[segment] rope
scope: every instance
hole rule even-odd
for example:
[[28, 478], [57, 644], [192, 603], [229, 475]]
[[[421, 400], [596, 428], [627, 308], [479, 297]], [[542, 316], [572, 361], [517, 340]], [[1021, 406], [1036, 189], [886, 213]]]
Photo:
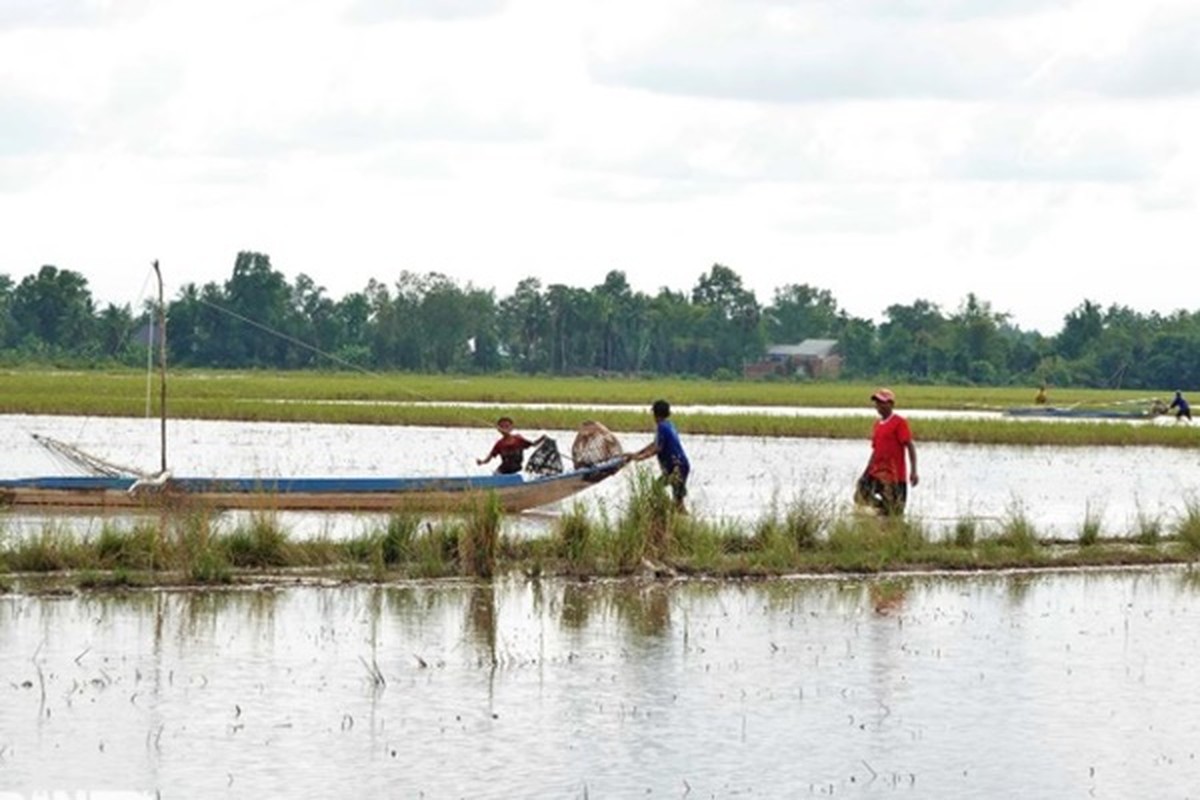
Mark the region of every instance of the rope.
[[374, 377], [382, 377], [380, 374], [348, 361], [290, 335], [274, 329], [264, 324], [258, 322], [230, 309], [224, 308], [201, 297], [197, 297], [198, 302], [215, 310], [228, 315], [267, 333], [278, 337], [337, 363], [364, 374]]
[[[245, 316], [237, 312], [207, 300], [201, 297], [196, 297], [197, 302], [214, 310], [243, 322], [268, 334], [278, 337], [334, 362], [345, 366], [362, 374], [375, 378], [384, 378], [384, 375], [348, 361], [302, 340]], [[432, 398], [404, 388], [403, 391], [409, 396], [419, 401], [428, 402], [435, 402]], [[495, 420], [474, 415], [475, 420], [483, 425], [491, 426]]]

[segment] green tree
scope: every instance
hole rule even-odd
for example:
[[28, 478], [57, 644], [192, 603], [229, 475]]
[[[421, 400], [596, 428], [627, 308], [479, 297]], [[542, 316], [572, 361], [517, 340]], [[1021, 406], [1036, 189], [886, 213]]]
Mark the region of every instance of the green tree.
[[94, 325], [94, 305], [86, 278], [79, 273], [48, 265], [41, 267], [37, 274], [23, 279], [12, 292], [9, 307], [13, 326], [23, 339], [41, 343], [56, 351], [81, 353], [92, 340]]
[[946, 351], [946, 321], [937, 305], [925, 300], [917, 300], [909, 305], [894, 304], [885, 310], [886, 321], [879, 326], [878, 367], [884, 374], [919, 381], [927, 381], [950, 366]]
[[765, 350], [766, 339], [762, 319], [762, 312], [753, 292], [744, 288], [741, 278], [734, 270], [720, 264], [714, 264], [708, 273], [701, 277], [692, 292], [692, 303], [705, 312], [701, 324], [698, 338], [701, 360], [694, 366], [702, 374], [710, 374], [719, 368], [740, 372], [744, 361], [758, 359]]
[[418, 275], [405, 271], [401, 273], [395, 287], [397, 295], [393, 298], [388, 288], [372, 279], [368, 285], [366, 293], [371, 311], [370, 343], [373, 363], [382, 368], [417, 370], [422, 368], [422, 353], [423, 333], [420, 329], [420, 291]]
[[697, 337], [700, 322], [708, 313], [706, 309], [691, 304], [684, 294], [662, 287], [656, 296], [649, 301], [647, 311], [648, 341], [646, 363], [651, 371], [662, 374], [676, 374], [697, 373], [700, 358], [700, 347]]
[[957, 375], [977, 384], [993, 384], [1007, 377], [1009, 341], [1002, 333], [1002, 327], [1007, 325], [1008, 315], [992, 312], [990, 304], [982, 301], [973, 293], [969, 293], [957, 313], [950, 317], [946, 326], [950, 339], [951, 367]]
[[419, 310], [419, 327], [424, 335], [422, 364], [441, 372], [463, 368], [470, 358], [470, 343], [474, 329], [466, 294], [453, 280], [439, 273], [430, 273], [421, 282], [418, 294]]
[[788, 284], [775, 290], [773, 302], [765, 311], [768, 340], [774, 343], [797, 343], [809, 338], [823, 338], [832, 337], [839, 326], [839, 312], [833, 296], [828, 290], [818, 289], [806, 284]]
[[843, 311], [839, 316], [833, 333], [839, 342], [839, 349], [843, 359], [843, 376], [861, 379], [876, 376], [878, 369], [877, 332], [873, 322], [850, 316]]
[[334, 304], [333, 315], [338, 332], [335, 354], [340, 361], [364, 368], [370, 364], [370, 347], [369, 332], [371, 308], [366, 291], [350, 293]]
[[1064, 327], [1055, 340], [1056, 351], [1063, 357], [1069, 359], [1077, 359], [1084, 355], [1096, 342], [1102, 334], [1104, 325], [1102, 311], [1099, 305], [1085, 299], [1082, 304], [1068, 314], [1064, 319]]
[[269, 256], [260, 253], [243, 251], [238, 254], [231, 278], [224, 285], [225, 307], [231, 318], [220, 327], [224, 363], [249, 366], [284, 366], [288, 361], [288, 351], [293, 345], [280, 335], [289, 329], [291, 319], [290, 308], [292, 292], [283, 274], [272, 268]]
[[501, 351], [517, 370], [528, 372], [546, 371], [550, 366], [550, 316], [548, 303], [543, 294], [540, 280], [529, 277], [519, 281], [513, 294], [499, 302], [497, 321]]
[[11, 310], [12, 295], [14, 284], [10, 276], [6, 274], [0, 274], [0, 346], [6, 346], [13, 343], [13, 337], [14, 327], [12, 323]]
[[129, 305], [117, 306], [110, 303], [99, 314], [95, 323], [96, 346], [100, 355], [116, 360], [129, 362], [137, 350], [144, 354], [144, 345], [135, 342], [133, 336], [135, 324]]

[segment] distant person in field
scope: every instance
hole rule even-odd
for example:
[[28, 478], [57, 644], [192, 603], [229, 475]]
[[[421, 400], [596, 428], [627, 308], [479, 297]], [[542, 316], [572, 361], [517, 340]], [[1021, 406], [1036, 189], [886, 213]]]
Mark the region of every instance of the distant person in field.
[[651, 408], [656, 424], [655, 440], [635, 453], [625, 454], [628, 460], [637, 461], [656, 456], [662, 473], [661, 480], [670, 487], [677, 511], [685, 513], [684, 502], [687, 495], [687, 483], [690, 472], [690, 463], [683, 448], [676, 430], [670, 419], [671, 412], [669, 402], [660, 398], [654, 402]]
[[1176, 390], [1172, 402], [1168, 405], [1168, 410], [1175, 409], [1176, 422], [1181, 421], [1186, 418], [1190, 423], [1192, 419], [1189, 402], [1183, 397], [1181, 391]]
[[870, 397], [880, 418], [875, 423], [872, 435], [872, 451], [867, 465], [857, 483], [855, 499], [858, 503], [871, 506], [884, 516], [902, 515], [906, 506], [908, 485], [916, 486], [919, 481], [916, 450], [907, 420], [894, 412], [895, 396], [890, 389], [879, 389]]
[[481, 459], [477, 459], [477, 464], [483, 465], [498, 457], [501, 461], [496, 470], [496, 474], [511, 474], [518, 473], [522, 470], [524, 458], [524, 451], [541, 443], [546, 439], [545, 434], [532, 442], [514, 431], [514, 422], [510, 417], [504, 416], [497, 420], [496, 426], [500, 436], [487, 456]]
[[1047, 388], [1045, 384], [1042, 384], [1039, 389], [1035, 397], [1035, 403], [1039, 405], [1045, 405], [1048, 401]]

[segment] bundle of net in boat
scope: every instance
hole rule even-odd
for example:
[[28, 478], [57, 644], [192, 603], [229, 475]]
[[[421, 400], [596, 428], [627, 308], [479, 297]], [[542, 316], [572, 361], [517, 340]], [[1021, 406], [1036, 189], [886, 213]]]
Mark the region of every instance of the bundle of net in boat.
[[547, 436], [528, 458], [525, 468], [527, 472], [537, 475], [552, 475], [561, 473], [563, 469], [562, 460], [555, 441]]
[[623, 451], [617, 437], [599, 422], [588, 421], [582, 424], [572, 447], [572, 456], [575, 468], [580, 469], [609, 461], [622, 455]]

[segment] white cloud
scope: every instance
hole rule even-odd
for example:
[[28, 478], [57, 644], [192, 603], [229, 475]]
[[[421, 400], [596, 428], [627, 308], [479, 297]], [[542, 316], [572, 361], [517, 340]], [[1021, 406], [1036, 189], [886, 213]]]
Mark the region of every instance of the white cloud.
[[171, 284], [226, 279], [238, 249], [261, 250], [290, 277], [304, 271], [336, 296], [407, 269], [437, 271], [506, 292], [527, 275], [590, 287], [610, 269], [626, 270], [635, 289], [688, 288], [716, 261], [735, 268], [764, 301], [783, 283], [810, 283], [830, 290], [851, 313], [875, 318], [890, 304], [925, 297], [953, 309], [970, 290], [1025, 325], [1052, 328], [1084, 298], [1170, 308], [1180, 299], [1171, 281], [1128, 282], [1130, 268], [1165, 274], [1189, 265], [1200, 172], [1200, 113], [1194, 98], [1200, 14], [1189, 0], [1074, 0], [816, 0], [798, 3], [757, 0], [479, 0], [387, 2], [380, 0], [61, 0], [47, 4], [15, 0], [0, 9], [0, 215], [6, 222], [0, 270], [20, 277], [46, 262], [84, 272], [100, 300], [125, 302], [149, 260], [161, 258]]
[[451, 21], [474, 17], [495, 15], [507, 7], [507, 0], [353, 0], [347, 12], [347, 18], [357, 22], [376, 23], [404, 19], [418, 19], [422, 18]]

